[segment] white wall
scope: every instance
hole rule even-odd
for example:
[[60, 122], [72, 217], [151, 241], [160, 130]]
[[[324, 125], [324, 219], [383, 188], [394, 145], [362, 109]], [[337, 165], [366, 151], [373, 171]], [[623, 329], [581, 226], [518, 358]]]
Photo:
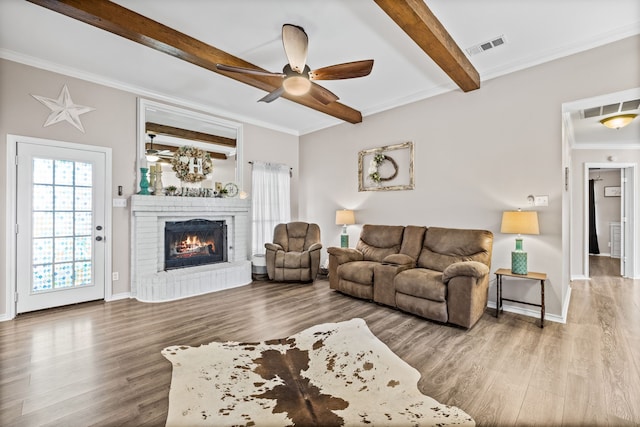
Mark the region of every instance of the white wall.
[[[549, 273], [546, 296], [547, 312], [551, 318], [561, 319], [569, 277], [563, 277], [561, 220], [563, 184], [561, 106], [563, 102], [638, 86], [640, 75], [637, 58], [640, 47], [640, 37], [634, 37], [617, 43], [551, 62], [482, 83], [481, 89], [467, 93], [456, 91], [368, 117], [359, 125], [345, 124], [301, 137], [300, 154], [300, 215], [320, 223], [324, 247], [339, 245], [340, 227], [334, 224], [335, 210], [343, 207], [356, 210], [356, 223], [401, 224], [489, 229], [495, 234], [492, 270], [510, 266], [510, 252], [514, 246], [514, 236], [499, 233], [501, 213], [505, 209], [527, 208], [527, 195], [549, 195], [549, 207], [538, 207], [541, 235], [525, 237], [525, 248], [529, 254], [529, 270]], [[415, 190], [391, 192], [357, 192], [357, 159], [360, 150], [398, 143], [412, 140], [415, 145]], [[539, 301], [539, 289], [535, 286], [514, 286], [505, 289], [504, 294], [534, 302]], [[351, 247], [359, 234], [360, 226], [350, 226]], [[495, 302], [495, 290], [492, 284], [489, 298]]]
[[[108, 147], [113, 149], [113, 197], [117, 197], [117, 186], [123, 186], [123, 197], [128, 197], [137, 190], [137, 178], [135, 162], [136, 148], [136, 125], [137, 107], [135, 94], [100, 85], [6, 60], [0, 60], [0, 162], [1, 168], [0, 193], [6, 195], [5, 171], [7, 134], [19, 135]], [[297, 191], [298, 163], [298, 137], [250, 125], [245, 126], [243, 155], [245, 160], [279, 160], [293, 167], [292, 194]], [[120, 281], [113, 282], [113, 294], [127, 294], [130, 289], [130, 213], [128, 208], [112, 208], [113, 221], [112, 260], [113, 271], [119, 272]], [[67, 122], [58, 123], [47, 127], [42, 127], [51, 111], [30, 95], [33, 94], [56, 98], [66, 83], [74, 103], [93, 107], [97, 110], [80, 116], [86, 133], [81, 132]], [[6, 315], [6, 289], [15, 285], [6, 282], [7, 272], [5, 242], [8, 231], [6, 225], [6, 212], [14, 207], [7, 204], [6, 199], [4, 195], [0, 199], [0, 262], [0, 320]], [[244, 165], [245, 190], [250, 191], [250, 165]], [[297, 216], [297, 200], [292, 209], [292, 218]]]
[[[98, 85], [5, 60], [0, 60], [0, 163], [3, 177], [0, 186], [0, 192], [6, 196], [5, 170], [7, 134], [36, 137], [112, 148], [113, 162], [112, 172], [114, 197], [117, 193], [117, 186], [122, 185], [125, 196], [131, 195], [136, 184], [135, 163], [136, 141], [136, 98], [133, 94]], [[129, 255], [129, 209], [114, 208], [112, 212], [113, 230], [118, 230], [112, 237], [112, 263], [114, 270], [119, 272], [121, 280], [113, 283], [113, 294], [128, 292], [130, 264]], [[42, 127], [51, 111], [30, 95], [36, 95], [57, 98], [66, 83], [74, 103], [96, 108], [80, 117], [86, 133], [80, 131], [67, 122], [62, 122], [46, 127]], [[14, 286], [5, 282], [7, 268], [4, 242], [6, 242], [5, 213], [14, 206], [8, 206], [3, 195], [0, 200], [0, 239], [3, 243], [0, 249], [0, 318], [5, 311], [6, 286]]]

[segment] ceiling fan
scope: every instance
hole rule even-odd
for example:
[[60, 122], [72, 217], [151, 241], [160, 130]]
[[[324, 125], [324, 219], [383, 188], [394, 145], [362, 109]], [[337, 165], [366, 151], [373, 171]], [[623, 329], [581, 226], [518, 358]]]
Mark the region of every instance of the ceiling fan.
[[275, 76], [283, 78], [282, 85], [259, 100], [260, 101], [269, 103], [282, 96], [285, 92], [294, 96], [301, 96], [308, 93], [315, 99], [325, 105], [338, 100], [338, 96], [324, 88], [312, 82], [316, 80], [332, 80], [347, 79], [367, 76], [371, 72], [374, 60], [365, 60], [333, 65], [313, 70], [306, 64], [308, 48], [308, 36], [302, 27], [290, 24], [284, 24], [282, 28], [282, 41], [288, 62], [281, 73], [276, 73], [260, 70], [221, 64], [216, 64], [217, 69], [223, 71], [266, 76]]
[[148, 162], [155, 162], [164, 160], [173, 156], [173, 153], [168, 150], [158, 150], [153, 148], [153, 141], [157, 134], [147, 133], [150, 139], [150, 143], [149, 148], [145, 150], [145, 157]]

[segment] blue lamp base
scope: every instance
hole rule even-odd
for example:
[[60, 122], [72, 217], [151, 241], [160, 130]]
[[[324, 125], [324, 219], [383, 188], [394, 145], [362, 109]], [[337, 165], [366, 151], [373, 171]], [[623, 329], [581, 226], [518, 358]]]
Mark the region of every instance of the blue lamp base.
[[527, 259], [527, 253], [523, 251], [516, 250], [511, 253], [512, 263], [511, 270], [513, 274], [525, 275], [528, 274]]
[[347, 234], [341, 234], [341, 248], [348, 248], [349, 246], [349, 235]]

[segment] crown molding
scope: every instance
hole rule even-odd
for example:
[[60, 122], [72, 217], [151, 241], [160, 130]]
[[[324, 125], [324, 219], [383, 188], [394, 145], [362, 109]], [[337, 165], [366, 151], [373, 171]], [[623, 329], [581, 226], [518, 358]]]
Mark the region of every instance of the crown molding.
[[193, 109], [198, 111], [241, 122], [296, 136], [299, 136], [299, 132], [294, 129], [278, 126], [242, 115], [234, 114], [207, 105], [196, 103], [183, 99], [177, 98], [161, 93], [153, 91], [99, 75], [30, 56], [6, 49], [0, 49], [0, 58], [29, 66], [75, 78], [108, 87], [132, 93], [135, 95], [177, 105], [181, 107]]

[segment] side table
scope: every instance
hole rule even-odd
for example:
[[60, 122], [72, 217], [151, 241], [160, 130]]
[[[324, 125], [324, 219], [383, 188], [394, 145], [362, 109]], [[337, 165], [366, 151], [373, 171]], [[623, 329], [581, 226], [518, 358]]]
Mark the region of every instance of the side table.
[[[508, 301], [539, 307], [541, 308], [541, 319], [540, 328], [544, 327], [545, 304], [544, 291], [545, 281], [547, 278], [547, 273], [531, 272], [525, 275], [517, 274], [512, 273], [510, 269], [501, 268], [495, 272], [497, 281], [496, 316], [497, 319], [503, 307], [503, 301]], [[502, 297], [502, 282], [503, 276], [526, 279], [537, 281], [540, 281], [541, 289], [541, 303], [537, 304], [505, 298]]]

